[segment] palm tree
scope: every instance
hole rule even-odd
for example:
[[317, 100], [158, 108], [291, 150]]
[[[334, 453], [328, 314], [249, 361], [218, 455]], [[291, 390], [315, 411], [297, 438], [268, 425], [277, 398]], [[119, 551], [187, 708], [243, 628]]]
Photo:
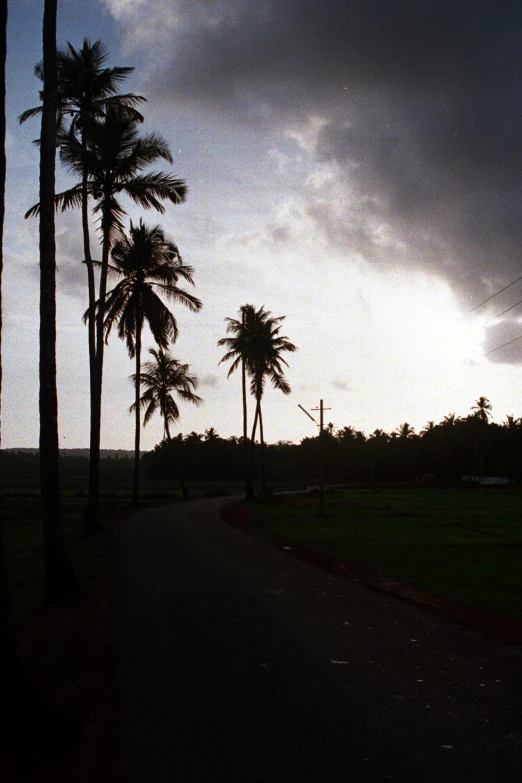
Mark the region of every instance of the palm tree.
[[470, 409], [474, 412], [474, 416], [486, 423], [488, 423], [489, 419], [492, 415], [492, 408], [491, 404], [488, 399], [482, 396], [475, 402], [475, 405]]
[[[178, 395], [180, 400], [198, 405], [203, 401], [194, 391], [198, 385], [198, 380], [195, 375], [191, 375], [189, 365], [181, 363], [172, 356], [169, 351], [161, 349], [149, 349], [149, 353], [153, 356], [154, 361], [145, 363], [140, 373], [140, 386], [145, 389], [140, 398], [140, 407], [145, 408], [144, 425], [146, 425], [158, 410], [162, 416], [164, 423], [164, 440], [171, 441], [170, 427], [180, 419], [180, 411], [174, 394]], [[212, 428], [206, 431], [207, 439], [217, 436]], [[135, 386], [136, 377], [134, 373], [131, 378]], [[137, 403], [133, 403], [130, 410], [134, 411]]]
[[291, 388], [285, 377], [282, 365], [288, 366], [287, 362], [281, 355], [284, 351], [293, 352], [298, 350], [296, 346], [289, 341], [287, 337], [279, 334], [284, 316], [273, 318], [270, 312], [261, 307], [256, 314], [257, 322], [254, 335], [251, 356], [248, 367], [251, 377], [251, 392], [256, 400], [256, 409], [251, 438], [252, 443], [255, 443], [256, 428], [259, 421], [261, 454], [260, 456], [262, 485], [264, 489], [266, 484], [263, 467], [264, 437], [261, 404], [265, 384], [267, 379], [271, 382], [272, 386], [287, 395], [291, 392]]
[[[100, 444], [105, 308], [110, 249], [117, 237], [122, 235], [124, 209], [117, 197], [127, 195], [136, 203], [145, 208], [153, 208], [163, 214], [164, 208], [160, 200], [168, 200], [175, 204], [182, 203], [187, 195], [185, 182], [170, 174], [143, 170], [161, 158], [172, 163], [172, 157], [166, 142], [159, 134], [149, 133], [140, 138], [137, 121], [125, 108], [110, 105], [102, 119], [94, 119], [90, 125], [88, 150], [84, 150], [74, 130], [69, 131], [67, 143], [63, 142], [61, 154], [70, 171], [82, 177], [85, 165], [88, 171], [87, 191], [98, 202], [93, 213], [98, 215], [102, 239], [102, 253], [96, 321], [96, 364], [94, 392], [91, 408], [91, 430], [88, 504], [86, 514], [87, 529], [96, 529], [99, 523]], [[56, 205], [64, 211], [70, 207], [82, 205], [83, 181], [56, 196]], [[26, 216], [37, 213], [40, 205], [35, 205]]]
[[[81, 204], [84, 257], [87, 271], [89, 312], [88, 328], [91, 410], [91, 444], [94, 439], [92, 429], [97, 427], [97, 417], [92, 415], [96, 407], [96, 369], [95, 303], [96, 299], [94, 267], [91, 254], [89, 228], [89, 190], [88, 183], [89, 173], [85, 156], [89, 143], [89, 131], [94, 119], [102, 119], [109, 106], [118, 106], [137, 122], [144, 120], [135, 107], [145, 98], [131, 94], [117, 94], [120, 84], [135, 69], [128, 67], [104, 68], [104, 63], [108, 56], [107, 51], [99, 40], [92, 44], [85, 38], [82, 48], [77, 51], [69, 42], [67, 51], [57, 53], [57, 119], [58, 127], [57, 142], [64, 152], [72, 135], [81, 148], [83, 157], [81, 176]], [[40, 114], [43, 107], [39, 106], [24, 112], [19, 118], [21, 123]], [[40, 62], [35, 69], [36, 75], [43, 80], [43, 68]], [[70, 119], [68, 130], [65, 120]], [[96, 470], [96, 460], [91, 467]]]
[[521, 424], [521, 420], [519, 417], [518, 419], [511, 415], [507, 415], [503, 425], [506, 429], [511, 430], [518, 430]]
[[[193, 269], [183, 263], [177, 247], [173, 241], [167, 240], [160, 226], [148, 227], [141, 220], [137, 226], [131, 222], [129, 233], [119, 238], [113, 246], [111, 256], [112, 261], [107, 270], [111, 275], [122, 279], [113, 289], [106, 294], [104, 328], [106, 341], [114, 324], [118, 324], [118, 337], [126, 340], [129, 356], [136, 359], [135, 388], [135, 463], [133, 493], [133, 504], [139, 503], [140, 412], [141, 348], [143, 323], [147, 321], [156, 343], [165, 350], [171, 341], [175, 341], [178, 334], [177, 322], [156, 291], [162, 293], [166, 298], [187, 306], [193, 312], [199, 311], [202, 305], [199, 299], [176, 285], [180, 278], [193, 285]], [[102, 310], [102, 299], [97, 302], [98, 311]]]
[[61, 515], [59, 468], [58, 413], [56, 378], [56, 277], [54, 208], [55, 200], [55, 170], [57, 115], [56, 17], [57, 13], [57, 0], [46, 0], [44, 8], [43, 37], [43, 65], [44, 77], [40, 156], [40, 380], [40, 483], [44, 545], [46, 598], [51, 603], [67, 599], [75, 588], [75, 580], [67, 557]]
[[414, 429], [409, 423], [405, 422], [397, 428], [396, 432], [399, 438], [404, 438], [402, 439], [411, 438], [414, 436]]
[[445, 415], [441, 423], [443, 425], [452, 426], [454, 425], [461, 420], [459, 416], [458, 418], [455, 413], [452, 413]]
[[222, 338], [218, 342], [218, 346], [226, 346], [228, 350], [224, 357], [220, 360], [219, 364], [231, 360], [233, 360], [228, 372], [227, 378], [231, 376], [239, 366], [241, 366], [242, 382], [243, 437], [243, 449], [245, 477], [245, 497], [248, 501], [254, 498], [253, 483], [251, 474], [248, 432], [247, 399], [246, 384], [247, 364], [249, 368], [253, 358], [252, 350], [259, 319], [256, 314], [256, 308], [252, 305], [248, 304], [241, 307], [239, 311], [240, 319], [226, 318], [227, 327], [226, 332], [235, 336]]

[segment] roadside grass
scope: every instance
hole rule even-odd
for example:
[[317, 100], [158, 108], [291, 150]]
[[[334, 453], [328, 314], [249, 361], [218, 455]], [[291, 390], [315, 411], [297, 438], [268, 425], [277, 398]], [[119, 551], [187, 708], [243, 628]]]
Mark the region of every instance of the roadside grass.
[[279, 499], [273, 503], [258, 506], [253, 510], [254, 519], [266, 532], [281, 539], [324, 552], [358, 565], [372, 568], [386, 576], [413, 583], [440, 595], [485, 609], [502, 611], [515, 616], [522, 616], [522, 491], [483, 489], [458, 490], [384, 489], [377, 490], [346, 490], [327, 497], [324, 517], [319, 516], [317, 499], [302, 497]]

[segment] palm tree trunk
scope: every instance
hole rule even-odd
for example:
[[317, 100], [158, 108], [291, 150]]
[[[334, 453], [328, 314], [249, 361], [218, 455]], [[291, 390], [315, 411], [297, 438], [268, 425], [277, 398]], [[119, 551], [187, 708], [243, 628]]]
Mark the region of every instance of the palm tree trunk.
[[56, 373], [56, 274], [54, 204], [57, 113], [56, 21], [57, 9], [57, 0], [45, 0], [43, 30], [43, 48], [44, 82], [40, 154], [40, 374], [40, 483], [44, 544], [46, 600], [51, 603], [68, 599], [75, 587], [75, 580], [67, 557], [62, 523], [59, 478], [58, 411]]
[[[95, 334], [96, 340], [94, 384], [92, 384], [93, 394], [91, 401], [91, 425], [88, 500], [86, 514], [86, 531], [95, 532], [100, 529], [101, 525], [99, 502], [100, 490], [100, 451], [102, 400], [104, 340], [105, 299], [106, 295], [110, 245], [110, 219], [109, 208], [105, 205], [102, 218], [103, 235], [101, 271]], [[104, 197], [106, 204], [108, 194], [104, 192]]]
[[263, 492], [267, 489], [265, 470], [264, 459], [264, 439], [263, 426], [261, 406], [261, 400], [258, 401], [259, 415], [260, 437], [260, 455], [259, 459], [260, 467], [260, 474]]
[[[95, 484], [95, 478], [92, 474], [96, 469], [96, 461], [92, 459], [93, 433], [96, 429], [97, 418], [94, 414], [96, 407], [96, 374], [97, 370], [96, 361], [96, 297], [94, 268], [91, 255], [90, 246], [88, 202], [88, 191], [87, 187], [88, 175], [85, 165], [82, 174], [82, 221], [84, 258], [87, 269], [88, 287], [88, 335], [89, 357], [90, 399], [90, 443], [91, 447], [89, 465], [89, 489], [93, 481]], [[93, 527], [97, 527], [99, 522], [99, 516], [95, 514], [86, 514], [86, 521], [87, 533]], [[85, 117], [82, 117], [82, 148], [85, 152], [87, 147], [86, 124]]]
[[251, 437], [250, 450], [250, 478], [253, 487], [253, 481], [255, 458], [255, 449], [256, 451], [255, 443], [255, 439], [259, 417], [259, 401], [257, 401], [256, 406], [254, 420]]
[[[242, 362], [242, 391], [243, 413], [243, 437], [244, 459], [245, 487], [245, 500], [253, 500], [254, 494], [252, 475], [252, 471], [250, 463], [251, 459], [251, 451], [249, 448], [248, 436], [247, 405], [246, 380], [246, 367], [244, 359]], [[244, 321], [244, 312], [243, 319]]]
[[139, 314], [136, 319], [136, 342], [135, 351], [136, 365], [135, 374], [136, 378], [135, 383], [135, 453], [134, 476], [132, 502], [135, 506], [139, 506], [139, 478], [140, 456], [140, 436], [141, 432], [140, 421], [140, 384], [141, 362], [141, 348], [142, 326], [142, 318]]

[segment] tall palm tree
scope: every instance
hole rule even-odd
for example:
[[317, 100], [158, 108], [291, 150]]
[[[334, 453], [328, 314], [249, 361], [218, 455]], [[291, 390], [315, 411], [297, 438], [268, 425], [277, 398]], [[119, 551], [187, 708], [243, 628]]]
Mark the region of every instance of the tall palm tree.
[[285, 377], [282, 365], [288, 366], [287, 362], [281, 355], [284, 351], [293, 352], [298, 350], [296, 346], [289, 341], [287, 337], [280, 335], [281, 323], [286, 316], [272, 318], [270, 312], [261, 307], [256, 313], [257, 323], [253, 340], [251, 357], [249, 361], [249, 369], [251, 377], [251, 394], [256, 398], [256, 408], [252, 432], [251, 441], [255, 442], [257, 423], [259, 423], [261, 455], [260, 453], [261, 478], [264, 489], [266, 485], [263, 457], [264, 451], [264, 437], [261, 402], [267, 378], [271, 382], [272, 386], [287, 395], [291, 392], [291, 388]]
[[44, 8], [43, 37], [43, 65], [44, 77], [40, 153], [40, 390], [40, 485], [44, 542], [46, 598], [51, 603], [67, 599], [76, 586], [66, 551], [61, 513], [59, 465], [58, 412], [56, 376], [56, 276], [54, 208], [55, 200], [55, 159], [56, 155], [57, 109], [56, 23], [57, 0], [46, 0]]
[[483, 396], [478, 398], [475, 404], [471, 409], [476, 417], [486, 423], [488, 423], [489, 419], [492, 415], [492, 408], [491, 404], [489, 400]]
[[218, 341], [218, 346], [224, 346], [229, 349], [218, 364], [233, 360], [228, 372], [227, 378], [231, 376], [240, 365], [241, 367], [242, 391], [243, 431], [243, 452], [245, 476], [245, 499], [253, 500], [254, 494], [250, 462], [251, 451], [249, 447], [248, 430], [247, 391], [246, 378], [254, 359], [253, 348], [255, 341], [255, 335], [260, 323], [255, 306], [248, 304], [241, 307], [239, 311], [240, 319], [226, 318], [227, 327], [226, 332], [234, 336], [222, 338]]
[[[149, 349], [149, 353], [153, 356], [154, 360], [143, 364], [140, 374], [140, 386], [145, 389], [140, 398], [140, 407], [145, 408], [144, 425], [148, 423], [154, 414], [159, 410], [164, 422], [164, 440], [171, 441], [170, 427], [180, 419], [180, 412], [178, 404], [174, 395], [178, 396], [182, 402], [188, 402], [198, 405], [203, 401], [194, 391], [198, 385], [198, 378], [190, 373], [189, 364], [183, 364], [173, 357], [169, 351], [161, 349]], [[136, 386], [136, 375], [132, 374], [131, 379]], [[137, 403], [133, 403], [130, 410], [135, 411]]]
[[256, 397], [256, 413], [252, 433], [252, 439], [255, 439], [257, 420], [259, 421], [261, 442], [263, 442], [263, 430], [261, 408], [261, 399], [263, 395], [266, 379], [270, 380], [274, 388], [278, 389], [286, 395], [290, 393], [291, 389], [285, 377], [282, 365], [288, 366], [288, 362], [280, 355], [285, 351], [294, 352], [298, 350], [296, 346], [289, 341], [287, 337], [279, 334], [284, 316], [274, 318], [262, 307], [258, 312], [259, 326], [254, 339], [253, 352], [253, 358], [250, 371], [251, 377], [251, 393]]
[[[85, 164], [88, 171], [87, 191], [98, 202], [93, 213], [99, 217], [102, 245], [102, 252], [96, 321], [96, 353], [94, 393], [91, 408], [91, 426], [89, 488], [86, 522], [88, 529], [95, 529], [99, 526], [100, 440], [104, 344], [104, 329], [109, 257], [112, 245], [123, 232], [123, 217], [125, 211], [119, 199], [124, 194], [144, 208], [152, 208], [164, 213], [163, 199], [178, 205], [185, 200], [187, 190], [184, 181], [166, 173], [146, 170], [149, 166], [162, 158], [171, 164], [173, 160], [166, 141], [159, 134], [149, 133], [140, 138], [137, 120], [124, 108], [110, 105], [101, 119], [94, 119], [90, 125], [88, 150], [84, 150], [74, 130], [69, 130], [67, 143], [63, 142], [61, 154], [70, 171], [82, 177]], [[62, 211], [82, 204], [83, 181], [56, 196], [56, 204]], [[37, 213], [40, 205], [35, 205], [26, 216]]]
[[[130, 230], [116, 241], [112, 249], [111, 262], [107, 270], [110, 275], [121, 279], [114, 288], [106, 294], [104, 313], [104, 332], [107, 340], [114, 323], [118, 325], [118, 336], [126, 341], [129, 355], [136, 360], [135, 385], [135, 464], [133, 490], [133, 504], [139, 504], [140, 415], [141, 353], [143, 323], [147, 321], [158, 347], [166, 349], [171, 341], [176, 341], [178, 330], [176, 319], [158, 295], [157, 290], [168, 299], [184, 305], [194, 312], [200, 311], [202, 305], [199, 299], [176, 285], [180, 279], [194, 285], [192, 267], [185, 265], [174, 242], [167, 240], [160, 226], [148, 227], [141, 220], [137, 226], [130, 222]], [[102, 299], [97, 302], [98, 311], [102, 311]]]
[[[89, 143], [89, 131], [94, 119], [102, 119], [109, 106], [117, 106], [126, 111], [135, 120], [140, 122], [144, 119], [135, 107], [146, 99], [132, 94], [118, 94], [119, 85], [135, 69], [128, 67], [104, 68], [108, 53], [100, 40], [93, 43], [84, 38], [82, 49], [77, 50], [69, 42], [67, 51], [58, 51], [57, 56], [57, 120], [58, 128], [57, 141], [62, 150], [67, 147], [71, 134], [80, 146], [84, 157], [81, 174], [81, 204], [84, 259], [87, 271], [89, 312], [88, 332], [91, 410], [91, 443], [93, 439], [92, 427], [96, 427], [96, 418], [92, 413], [95, 408], [96, 392], [96, 356], [95, 307], [96, 297], [94, 267], [91, 256], [89, 226], [89, 190], [88, 183], [89, 173], [85, 156]], [[19, 119], [21, 123], [40, 114], [43, 107], [39, 106], [23, 112]], [[35, 69], [36, 75], [43, 80], [43, 68], [40, 62]]]
[[[179, 363], [168, 351], [149, 349], [155, 361], [144, 363], [140, 376], [140, 385], [146, 389], [140, 398], [140, 405], [145, 408], [144, 426], [158, 409], [164, 419], [164, 441], [171, 442], [170, 426], [175, 424], [179, 420], [180, 414], [179, 408], [174, 393], [183, 401], [190, 402], [196, 405], [201, 404], [202, 400], [194, 391], [199, 383], [197, 377], [189, 373], [189, 365]], [[180, 471], [179, 479], [183, 497], [189, 499], [190, 495]], [[136, 374], [131, 376], [132, 383], [136, 384]], [[132, 413], [136, 408], [136, 402], [129, 408]]]

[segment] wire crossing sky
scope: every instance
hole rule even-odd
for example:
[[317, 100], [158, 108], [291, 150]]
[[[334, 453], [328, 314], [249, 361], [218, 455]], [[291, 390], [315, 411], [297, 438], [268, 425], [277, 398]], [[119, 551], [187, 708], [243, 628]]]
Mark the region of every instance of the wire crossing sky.
[[[522, 110], [520, 30], [522, 12], [516, 3], [390, 2], [376, 0], [267, 0], [263, 2], [180, 0], [59, 0], [59, 43], [80, 47], [84, 37], [101, 39], [110, 52], [108, 64], [135, 67], [123, 89], [146, 96], [144, 131], [156, 131], [167, 138], [175, 162], [169, 170], [189, 184], [186, 204], [168, 206], [165, 215], [141, 211], [126, 201], [127, 219], [161, 225], [194, 270], [195, 294], [204, 304], [196, 315], [173, 305], [181, 334], [171, 352], [198, 376], [202, 407], [184, 406], [178, 431], [215, 429], [224, 437], [242, 433], [240, 377], [227, 378], [217, 341], [225, 335], [225, 317], [235, 317], [246, 302], [286, 317], [284, 333], [299, 347], [286, 374], [294, 392], [288, 398], [267, 387], [264, 400], [266, 440], [298, 440], [311, 433], [297, 403], [309, 409], [324, 397], [336, 428], [362, 422], [365, 431], [392, 430], [405, 420], [417, 428], [450, 412], [465, 416], [481, 394], [491, 399], [495, 419], [522, 414], [522, 391], [516, 369], [522, 363], [521, 316], [522, 246]], [[6, 222], [4, 380], [4, 447], [38, 445], [38, 222], [22, 218], [38, 197], [38, 121], [17, 124], [21, 111], [38, 104], [39, 83], [32, 71], [41, 56], [42, 1], [20, 0], [11, 3], [8, 36], [8, 169]], [[88, 303], [79, 210], [57, 215], [59, 436], [63, 447], [87, 446], [89, 400], [87, 334], [81, 318]], [[104, 380], [102, 448], [133, 448], [131, 364], [124, 345], [114, 333], [109, 339]], [[145, 426], [142, 443], [148, 449], [162, 439], [161, 417]], [[58, 162], [58, 188], [73, 182]], [[144, 332], [144, 354], [154, 345], [150, 333]], [[93, 221], [93, 255], [100, 254]]]

